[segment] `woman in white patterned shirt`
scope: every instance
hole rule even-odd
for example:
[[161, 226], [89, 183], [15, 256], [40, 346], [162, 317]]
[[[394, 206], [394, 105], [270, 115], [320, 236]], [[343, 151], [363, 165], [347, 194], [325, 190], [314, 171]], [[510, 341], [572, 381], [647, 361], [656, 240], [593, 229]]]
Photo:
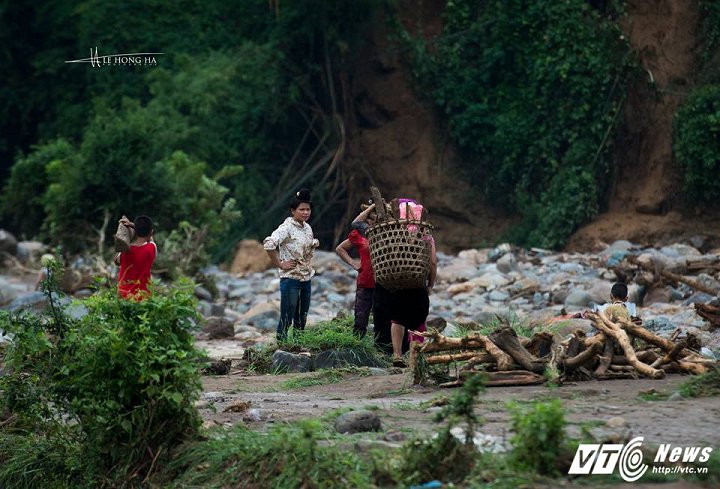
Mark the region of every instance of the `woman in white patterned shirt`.
[[268, 237], [264, 240], [263, 245], [273, 265], [279, 269], [280, 280], [281, 312], [277, 328], [277, 340], [282, 341], [286, 339], [291, 323], [295, 330], [304, 330], [310, 305], [311, 287], [311, 279], [314, 274], [312, 266], [312, 260], [315, 248], [319, 246], [318, 240], [314, 238], [312, 228], [307, 222], [311, 214], [311, 201], [310, 190], [302, 189], [294, 195], [289, 206], [291, 215]]

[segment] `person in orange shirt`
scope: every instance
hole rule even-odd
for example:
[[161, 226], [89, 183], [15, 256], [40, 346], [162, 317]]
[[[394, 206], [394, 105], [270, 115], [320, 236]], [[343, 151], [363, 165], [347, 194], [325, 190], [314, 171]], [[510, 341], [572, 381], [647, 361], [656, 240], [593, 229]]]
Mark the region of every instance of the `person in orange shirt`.
[[157, 247], [153, 239], [153, 224], [151, 219], [147, 216], [142, 215], [137, 217], [133, 223], [125, 215], [120, 220], [120, 224], [134, 230], [134, 237], [130, 244], [128, 251], [115, 254], [114, 262], [120, 266], [118, 277], [118, 292], [124, 298], [128, 299], [141, 300], [151, 294], [147, 287], [150, 279], [152, 266], [157, 255]]

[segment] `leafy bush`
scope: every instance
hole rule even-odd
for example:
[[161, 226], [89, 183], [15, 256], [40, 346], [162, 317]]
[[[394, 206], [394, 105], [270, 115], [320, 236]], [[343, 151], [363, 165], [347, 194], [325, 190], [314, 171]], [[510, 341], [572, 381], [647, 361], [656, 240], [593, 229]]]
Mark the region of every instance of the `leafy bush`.
[[[9, 434], [13, 430], [51, 446], [61, 446], [60, 438], [77, 444], [88, 473], [118, 481], [147, 473], [152, 467], [153, 459], [197, 431], [201, 420], [194, 406], [201, 389], [198, 370], [201, 353], [195, 349], [191, 331], [197, 319], [192, 284], [180, 283], [171, 290], [156, 290], [150, 298], [139, 303], [118, 299], [115, 290], [101, 293], [82, 302], [88, 313], [76, 321], [66, 316], [49, 288], [51, 311], [50, 317], [18, 316], [3, 312], [0, 316], [0, 328], [14, 336], [4, 357], [5, 366], [11, 373], [0, 378], [0, 413], [6, 411], [12, 420], [4, 430]], [[19, 451], [1, 449], [0, 464], [18, 465], [18, 456], [26, 460], [35, 456], [31, 450]], [[13, 486], [20, 476], [1, 472], [5, 483]], [[57, 459], [56, 453], [47, 457], [48, 464]], [[58, 270], [51, 270], [50, 279], [57, 275]]]
[[318, 443], [318, 435], [322, 427], [318, 422], [304, 421], [295, 426], [281, 426], [268, 433], [253, 432], [242, 427], [236, 427], [228, 433], [217, 433], [205, 442], [190, 444], [182, 450], [168, 466], [166, 477], [171, 482], [170, 487], [244, 487], [285, 488], [299, 487], [316, 488], [352, 487], [359, 488], [372, 487], [369, 474], [370, 470], [354, 453]]
[[720, 85], [709, 85], [693, 91], [676, 114], [675, 123], [675, 143], [674, 147], [675, 159], [681, 170], [684, 178], [685, 198], [692, 203], [702, 205], [716, 205], [720, 196], [720, 183], [716, 177], [720, 171]]
[[515, 433], [511, 440], [513, 448], [512, 457], [515, 463], [522, 468], [532, 470], [540, 474], [555, 475], [559, 473], [559, 464], [560, 456], [565, 452], [565, 422], [563, 408], [561, 402], [556, 399], [545, 402], [536, 402], [524, 409], [514, 402], [509, 404], [512, 415], [512, 429]]
[[629, 49], [617, 25], [584, 1], [540, 2], [529, 0], [494, 0], [485, 2], [454, 0], [446, 3], [443, 32], [430, 47], [422, 40], [411, 40], [413, 68], [421, 86], [445, 117], [453, 138], [462, 151], [461, 162], [470, 178], [483, 189], [490, 200], [524, 216], [523, 226], [513, 237], [520, 243], [556, 248], [562, 245], [569, 234], [595, 214], [599, 205], [598, 199], [606, 185], [610, 168], [612, 134], [623, 99], [628, 76]]
[[[403, 446], [401, 458], [403, 462], [398, 471], [399, 481], [410, 484], [417, 484], [436, 479], [447, 481], [460, 482], [472, 471], [478, 457], [473, 439], [475, 435], [475, 429], [483, 422], [474, 414], [474, 405], [479, 394], [484, 391], [484, 377], [480, 375], [473, 375], [466, 380], [461, 390], [449, 399], [447, 405], [437, 414], [436, 421], [446, 421], [446, 424], [436, 437], [428, 440], [414, 440]], [[465, 422], [465, 441], [460, 441], [451, 432], [452, 428], [460, 422]]]

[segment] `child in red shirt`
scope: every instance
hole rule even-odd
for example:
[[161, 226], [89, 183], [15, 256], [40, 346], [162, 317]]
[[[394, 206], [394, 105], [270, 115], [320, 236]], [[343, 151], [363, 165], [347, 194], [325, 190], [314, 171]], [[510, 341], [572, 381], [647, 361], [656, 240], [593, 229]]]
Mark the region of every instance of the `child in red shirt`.
[[[353, 229], [345, 240], [336, 247], [336, 252], [342, 260], [358, 271], [355, 307], [354, 332], [362, 337], [366, 335], [370, 311], [372, 307], [375, 287], [374, 271], [371, 264], [369, 242], [364, 231], [373, 221], [367, 217], [374, 209], [374, 203], [360, 213], [353, 222]], [[353, 259], [348, 252], [354, 246], [358, 251], [360, 259]], [[357, 224], [366, 224], [364, 226]]]
[[124, 298], [140, 300], [149, 295], [148, 284], [151, 274], [151, 269], [157, 254], [157, 247], [152, 237], [153, 233], [153, 227], [151, 219], [146, 216], [138, 216], [133, 223], [123, 215], [120, 221], [121, 225], [134, 229], [134, 238], [130, 244], [129, 251], [115, 254], [114, 262], [120, 266], [118, 277], [118, 292]]

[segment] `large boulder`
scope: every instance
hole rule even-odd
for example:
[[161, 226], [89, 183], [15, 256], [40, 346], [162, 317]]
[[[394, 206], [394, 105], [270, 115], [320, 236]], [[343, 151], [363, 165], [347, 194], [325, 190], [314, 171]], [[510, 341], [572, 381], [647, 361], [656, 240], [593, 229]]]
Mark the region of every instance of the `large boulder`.
[[351, 411], [340, 416], [335, 420], [334, 427], [340, 433], [354, 433], [374, 431], [380, 431], [381, 427], [381, 421], [377, 414], [368, 410], [359, 410], [357, 411]]
[[249, 324], [261, 330], [272, 330], [276, 329], [280, 316], [280, 308], [279, 301], [269, 301], [252, 306], [243, 316], [240, 321], [243, 324]]
[[3, 229], [0, 229], [0, 253], [4, 252], [10, 254], [11, 256], [15, 256], [17, 251], [18, 242], [14, 235]]
[[276, 350], [272, 358], [272, 372], [287, 372], [291, 373], [300, 372], [308, 372], [312, 370], [312, 358], [307, 354], [295, 354], [281, 350]]
[[208, 317], [202, 329], [203, 336], [210, 340], [215, 339], [222, 339], [233, 338], [235, 334], [233, 323], [229, 320], [223, 317]]
[[241, 240], [237, 247], [233, 261], [230, 268], [230, 273], [244, 275], [249, 273], [262, 272], [269, 269], [272, 266], [269, 258], [261, 243], [254, 240]]
[[353, 366], [360, 367], [385, 367], [386, 365], [376, 358], [361, 351], [356, 351], [349, 349], [335, 349], [322, 352], [314, 357], [314, 370]]

